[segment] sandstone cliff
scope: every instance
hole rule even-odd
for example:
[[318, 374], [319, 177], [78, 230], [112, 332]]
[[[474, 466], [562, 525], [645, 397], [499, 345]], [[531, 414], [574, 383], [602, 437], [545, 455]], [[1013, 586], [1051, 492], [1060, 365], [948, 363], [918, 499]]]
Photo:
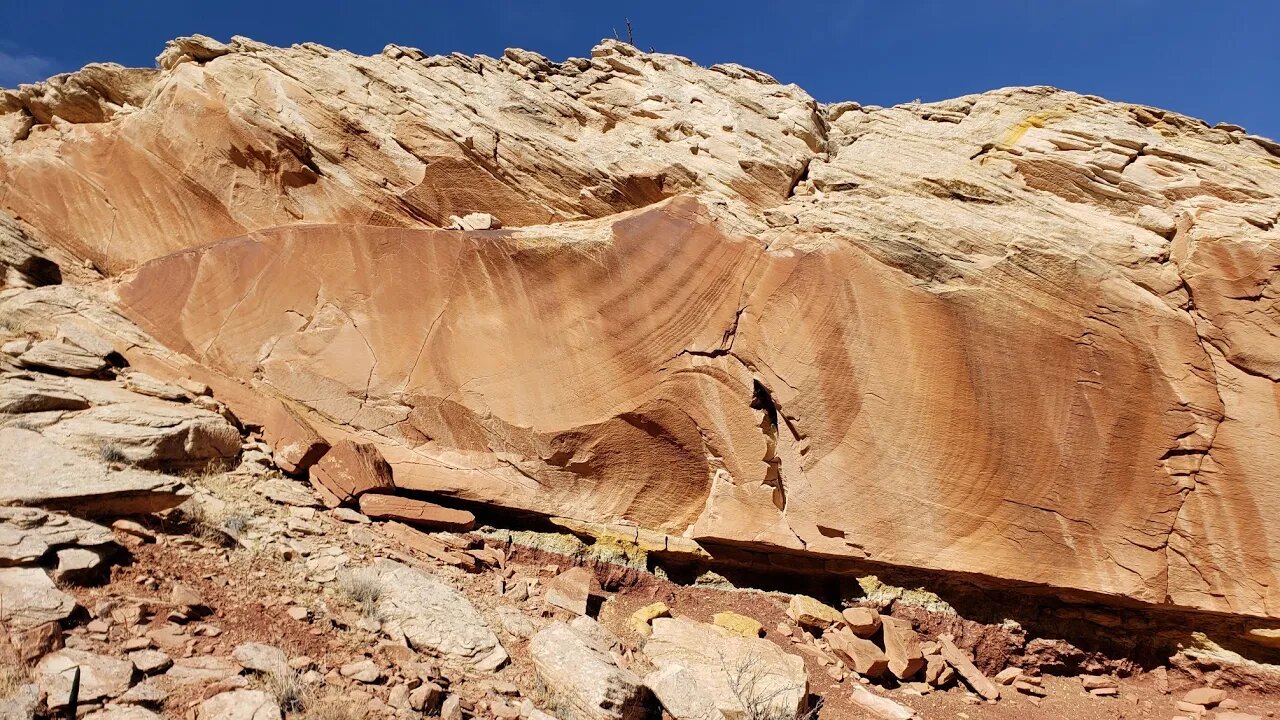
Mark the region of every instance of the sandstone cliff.
[[[250, 424], [307, 423], [326, 439], [374, 442], [391, 463], [398, 488], [582, 521], [631, 524], [705, 544], [812, 558], [826, 572], [877, 562], [1198, 610], [1280, 618], [1280, 477], [1280, 318], [1280, 144], [1171, 113], [1037, 86], [892, 108], [818, 104], [800, 89], [739, 66], [706, 67], [610, 41], [564, 64], [514, 49], [501, 58], [434, 56], [398, 46], [367, 58], [308, 44], [280, 50], [245, 39], [174, 41], [152, 71], [100, 65], [0, 96], [0, 204], [34, 243], [92, 262], [121, 311], [168, 349], [121, 342], [134, 364], [204, 378]], [[447, 231], [455, 215], [491, 213], [503, 229]]]

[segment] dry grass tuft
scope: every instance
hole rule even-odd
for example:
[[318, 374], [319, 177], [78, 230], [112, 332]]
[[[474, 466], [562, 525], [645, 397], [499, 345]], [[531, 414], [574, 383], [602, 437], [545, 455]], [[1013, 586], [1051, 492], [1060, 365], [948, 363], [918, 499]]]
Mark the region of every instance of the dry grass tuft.
[[300, 675], [296, 672], [287, 668], [283, 671], [267, 673], [261, 677], [262, 688], [273, 697], [283, 712], [287, 715], [294, 715], [302, 713], [304, 717], [310, 717], [309, 709], [315, 705], [314, 690], [302, 681]]
[[362, 720], [362, 715], [358, 713], [358, 709], [352, 706], [350, 699], [339, 695], [326, 695], [315, 700], [307, 706], [305, 710], [299, 714], [293, 717], [297, 720]]
[[374, 617], [377, 611], [377, 606], [381, 593], [381, 585], [377, 572], [369, 568], [353, 570], [340, 574], [338, 578], [338, 590], [347, 598], [358, 606], [365, 617]]
[[[12, 698], [21, 686], [30, 682], [30, 668], [21, 658], [16, 648], [6, 638], [0, 641], [0, 699]], [[0, 633], [7, 635], [7, 631], [0, 625]]]
[[107, 442], [103, 442], [99, 447], [99, 456], [104, 462], [111, 463], [125, 463], [129, 462], [129, 458], [121, 447], [113, 443]]

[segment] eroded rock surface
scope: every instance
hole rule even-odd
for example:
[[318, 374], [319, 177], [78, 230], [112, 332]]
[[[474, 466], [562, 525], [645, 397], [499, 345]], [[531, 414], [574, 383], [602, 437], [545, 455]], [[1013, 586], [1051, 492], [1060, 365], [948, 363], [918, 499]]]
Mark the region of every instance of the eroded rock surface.
[[406, 640], [411, 647], [447, 656], [482, 670], [494, 670], [506, 663], [508, 655], [496, 636], [474, 606], [458, 591], [426, 572], [389, 560], [381, 560], [375, 566], [380, 589], [377, 606], [383, 630], [394, 637]]
[[[1280, 254], [1280, 144], [1171, 113], [1042, 87], [1005, 89], [938, 103], [882, 108], [817, 104], [801, 90], [740, 67], [699, 68], [686, 60], [607, 41], [586, 58], [558, 63], [515, 49], [502, 58], [434, 56], [395, 46], [370, 59], [307, 44], [279, 50], [239, 37], [228, 43], [188, 37], [166, 50], [159, 72], [96, 66], [6, 99], [0, 129], [2, 203], [55, 247], [120, 277], [118, 307], [173, 353], [121, 343], [131, 361], [164, 361], [147, 373], [202, 373], [239, 416], [262, 426], [285, 471], [302, 472], [345, 439], [377, 446], [400, 488], [596, 523], [626, 523], [711, 545], [815, 556], [840, 571], [844, 560], [894, 564], [1145, 603], [1280, 618], [1280, 481], [1273, 472], [1280, 433], [1280, 333], [1274, 309]], [[271, 435], [289, 414], [311, 430]]]

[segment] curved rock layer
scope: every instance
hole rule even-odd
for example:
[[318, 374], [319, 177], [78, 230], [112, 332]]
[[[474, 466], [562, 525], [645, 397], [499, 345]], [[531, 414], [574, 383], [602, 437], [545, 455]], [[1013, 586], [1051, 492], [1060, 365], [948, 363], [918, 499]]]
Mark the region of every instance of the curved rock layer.
[[[282, 50], [239, 39], [228, 45], [189, 37], [168, 49], [145, 94], [106, 96], [73, 76], [10, 96], [0, 148], [0, 203], [53, 246], [124, 274], [115, 293], [122, 310], [173, 352], [241, 384], [239, 414], [260, 398], [283, 398], [330, 440], [375, 442], [393, 466], [396, 486], [590, 522], [624, 522], [705, 541], [970, 574], [1185, 608], [1280, 618], [1280, 494], [1280, 314], [1280, 144], [1167, 112], [1043, 88], [1008, 89], [939, 103], [882, 108], [817, 104], [799, 89], [732, 65], [703, 70], [685, 60], [606, 42], [589, 59], [558, 63], [515, 50], [503, 58], [427, 57], [401, 47], [367, 59], [308, 45]], [[468, 212], [491, 212], [509, 229], [471, 232], [426, 229]]]

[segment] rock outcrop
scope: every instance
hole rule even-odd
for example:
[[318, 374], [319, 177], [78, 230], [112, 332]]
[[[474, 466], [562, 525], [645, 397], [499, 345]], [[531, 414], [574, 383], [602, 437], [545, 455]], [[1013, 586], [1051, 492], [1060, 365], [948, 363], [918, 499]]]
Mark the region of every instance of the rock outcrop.
[[1036, 86], [887, 108], [819, 104], [799, 89], [737, 66], [698, 67], [684, 59], [610, 42], [563, 64], [517, 49], [500, 58], [435, 56], [396, 46], [368, 59], [308, 44], [279, 50], [240, 37], [228, 43], [190, 37], [173, 43], [155, 72], [96, 65], [0, 103], [0, 207], [37, 231], [43, 241], [112, 275], [118, 309], [162, 344], [116, 343], [132, 364], [163, 380], [197, 376], [268, 439], [286, 415], [299, 423], [268, 444], [298, 451], [285, 470], [302, 472], [342, 440], [375, 445], [400, 489], [594, 523], [629, 523], [717, 548], [814, 557], [823, 570], [840, 573], [871, 561], [1103, 598], [1270, 618], [1280, 617], [1280, 481], [1273, 474], [1280, 432], [1280, 328], [1275, 311], [1280, 255], [1280, 144], [1171, 113]]
[[64, 448], [36, 432], [14, 427], [0, 427], [0, 476], [9, 480], [0, 489], [0, 506], [21, 506], [60, 510], [87, 517], [149, 514], [177, 506], [191, 494], [190, 488], [176, 478], [127, 468], [114, 469], [86, 456]]

